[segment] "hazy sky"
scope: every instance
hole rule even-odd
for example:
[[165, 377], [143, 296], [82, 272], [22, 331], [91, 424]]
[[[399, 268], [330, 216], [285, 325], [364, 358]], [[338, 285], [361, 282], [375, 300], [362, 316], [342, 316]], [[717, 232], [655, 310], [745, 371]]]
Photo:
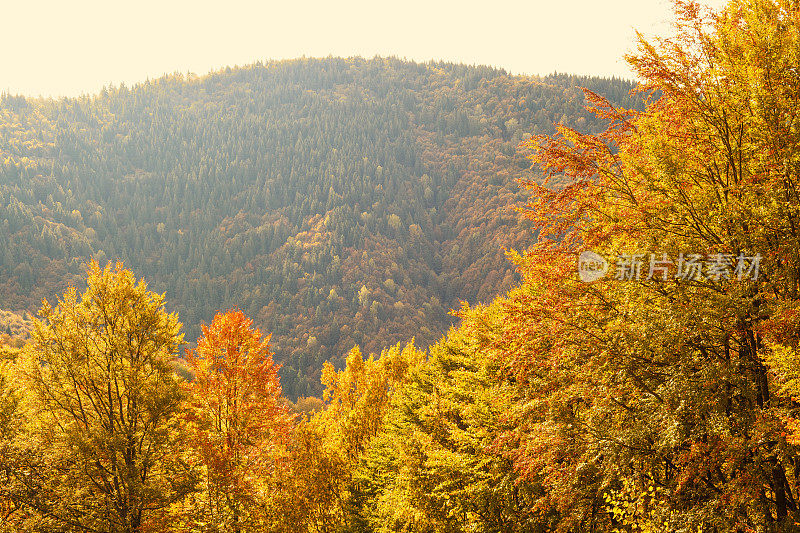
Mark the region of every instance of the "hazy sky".
[[[0, 0], [0, 90], [29, 95], [69, 96], [97, 92], [104, 84], [134, 83], [175, 71], [202, 74], [221, 67], [275, 58], [393, 55], [421, 61], [438, 59], [503, 67], [514, 73], [543, 74], [557, 71], [585, 74], [632, 76], [621, 56], [633, 48], [634, 28], [648, 34], [668, 32], [671, 10], [669, 0], [535, 0], [523, 1], [491, 0], [481, 2], [426, 0], [349, 0], [260, 2], [241, 0], [135, 0], [131, 2], [103, 1]], [[719, 8], [724, 0], [704, 0], [708, 4]]]

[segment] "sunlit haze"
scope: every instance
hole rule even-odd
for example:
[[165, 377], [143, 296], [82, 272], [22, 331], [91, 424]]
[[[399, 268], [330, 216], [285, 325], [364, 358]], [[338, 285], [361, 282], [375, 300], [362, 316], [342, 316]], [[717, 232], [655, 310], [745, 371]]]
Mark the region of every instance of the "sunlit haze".
[[[131, 84], [174, 72], [205, 73], [222, 67], [249, 64], [260, 60], [330, 56], [395, 56], [423, 62], [431, 59], [498, 66], [519, 74], [546, 74], [554, 71], [607, 76], [633, 77], [622, 56], [631, 49], [636, 29], [650, 36], [668, 31], [672, 13], [668, 0], [614, 0], [600, 3], [593, 0], [464, 2], [411, 0], [403, 2], [345, 1], [258, 2], [235, 0], [224, 2], [143, 0], [133, 3], [91, 1], [71, 2], [33, 0], [6, 4], [2, 7], [4, 23], [0, 38], [0, 91], [36, 96], [71, 96], [99, 91], [104, 84]], [[707, 0], [706, 4], [719, 8], [721, 0]]]

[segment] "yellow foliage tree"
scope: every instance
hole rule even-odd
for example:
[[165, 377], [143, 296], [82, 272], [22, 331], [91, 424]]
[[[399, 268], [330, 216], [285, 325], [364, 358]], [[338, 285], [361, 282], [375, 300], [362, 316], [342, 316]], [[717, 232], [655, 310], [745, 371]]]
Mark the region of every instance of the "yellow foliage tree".
[[69, 289], [54, 308], [45, 300], [34, 324], [31, 343], [24, 348], [19, 371], [27, 394], [24, 400], [24, 438], [14, 439], [11, 453], [22, 460], [4, 487], [15, 504], [24, 509], [24, 522], [18, 527], [31, 531], [101, 531], [113, 533], [136, 533], [154, 529], [165, 509], [194, 489], [195, 477], [176, 450], [179, 429], [176, 416], [181, 402], [180, 383], [171, 366], [182, 339], [177, 316], [164, 311], [164, 296], [153, 293], [120, 264], [102, 269], [93, 261], [88, 271], [88, 289], [79, 297], [75, 289]]

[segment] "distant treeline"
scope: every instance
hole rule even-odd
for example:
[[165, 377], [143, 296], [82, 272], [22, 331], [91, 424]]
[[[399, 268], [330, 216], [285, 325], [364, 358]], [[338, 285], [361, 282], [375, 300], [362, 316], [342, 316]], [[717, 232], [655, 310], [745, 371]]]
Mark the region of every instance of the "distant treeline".
[[94, 96], [56, 100], [4, 95], [0, 104], [0, 309], [34, 312], [44, 297], [53, 298], [69, 284], [81, 285], [87, 259], [122, 260], [166, 296], [193, 340], [217, 310], [238, 305], [265, 330], [270, 330], [286, 393], [291, 397], [318, 393], [321, 362], [332, 359], [339, 368], [355, 343], [372, 352], [415, 335], [421, 346], [433, 343], [453, 323], [448, 311], [460, 301], [485, 301], [511, 287], [517, 278], [502, 249], [524, 247], [534, 236], [513, 210], [524, 198], [515, 179], [526, 176], [529, 163], [518, 145], [532, 134], [552, 133], [556, 122], [595, 132], [601, 123], [584, 109], [583, 85], [627, 107], [632, 83], [623, 80], [556, 75], [540, 78], [507, 75], [503, 70], [445, 63], [415, 63], [392, 59], [328, 59], [273, 62], [223, 70], [203, 77], [170, 76], [129, 87], [111, 87]]

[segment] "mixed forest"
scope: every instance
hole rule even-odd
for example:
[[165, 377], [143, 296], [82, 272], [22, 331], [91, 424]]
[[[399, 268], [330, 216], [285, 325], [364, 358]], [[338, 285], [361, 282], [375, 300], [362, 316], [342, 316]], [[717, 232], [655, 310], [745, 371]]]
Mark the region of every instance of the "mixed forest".
[[218, 310], [239, 306], [265, 331], [270, 331], [286, 394], [295, 397], [321, 393], [319, 377], [323, 361], [344, 365], [344, 356], [355, 343], [372, 352], [414, 336], [423, 346], [436, 341], [454, 322], [447, 312], [461, 301], [487, 301], [519, 281], [502, 248], [518, 248], [531, 239], [530, 224], [522, 223], [513, 208], [525, 203], [517, 181], [531, 165], [518, 145], [531, 134], [554, 132], [554, 123], [562, 122], [597, 132], [602, 123], [584, 109], [583, 85], [627, 106], [632, 83], [620, 80], [554, 75], [542, 79], [510, 75], [492, 68], [437, 63], [419, 64], [393, 59], [328, 59], [273, 62], [220, 71], [204, 77], [174, 75], [130, 87], [112, 87], [95, 96], [58, 100], [3, 96], [0, 112], [0, 308], [23, 316], [71, 286], [79, 287], [89, 259], [121, 261], [166, 295], [168, 308], [178, 312], [192, 341]]
[[[71, 102], [36, 101], [6, 96], [4, 142], [31, 155], [6, 159], [4, 184], [14, 191], [2, 254], [18, 254], [17, 243], [28, 243], [22, 265], [47, 257], [28, 271], [5, 271], [5, 291], [21, 311], [47, 290], [57, 294], [41, 302], [33, 320], [5, 311], [0, 364], [0, 531], [123, 533], [168, 532], [520, 532], [800, 532], [800, 4], [795, 0], [733, 0], [718, 13], [675, 0], [675, 36], [639, 44], [627, 59], [642, 81], [631, 94], [617, 94], [623, 82], [565, 77], [522, 79], [489, 69], [380, 60], [297, 61], [223, 72], [198, 80], [173, 78]], [[241, 99], [245, 109], [228, 108], [226, 99], [250, 86], [233, 80], [290, 71], [310, 76], [397, 75], [400, 70], [442, 82], [435, 92], [399, 97], [396, 86], [308, 85], [295, 94], [301, 100], [324, 94], [330, 108], [343, 111], [326, 126], [312, 113], [292, 119], [316, 126], [333, 153], [321, 153], [301, 134], [272, 165], [290, 173], [302, 152], [316, 153], [315, 179], [263, 177], [244, 146], [270, 134], [226, 138], [228, 153], [200, 152], [217, 132], [274, 126], [247, 118], [262, 97], [259, 90]], [[283, 370], [332, 342], [321, 334], [311, 341], [275, 322], [280, 302], [298, 306], [297, 295], [307, 299], [304, 329], [321, 327], [309, 317], [334, 316], [370, 335], [326, 359], [319, 372], [321, 396], [287, 394]], [[572, 95], [577, 79], [587, 87], [566, 101], [586, 106], [540, 127], [518, 105], [531, 94]], [[340, 142], [336, 128], [363, 106], [397, 116], [397, 128]], [[151, 145], [120, 117], [148, 95], [159, 101], [148, 124], [177, 125], [197, 133], [165, 129]], [[385, 303], [402, 291], [409, 306], [440, 290], [437, 309], [427, 300], [396, 342]], [[582, 278], [578, 260], [588, 250], [610, 261], [608, 275]], [[387, 157], [349, 168], [345, 147], [360, 143]], [[341, 307], [310, 308], [318, 289], [333, 278]], [[464, 292], [448, 332], [431, 342], [449, 301]], [[281, 291], [272, 310], [250, 306], [259, 289]], [[170, 283], [186, 281], [186, 301], [174, 302]], [[185, 247], [161, 259], [152, 253], [168, 242]], [[488, 249], [505, 244], [511, 272]], [[244, 268], [247, 253], [272, 264]], [[169, 118], [179, 100], [181, 113], [211, 120]], [[760, 259], [758, 270], [740, 268], [743, 257]], [[365, 112], [352, 128], [368, 128], [374, 115]], [[262, 273], [274, 272], [279, 289], [268, 289]], [[621, 258], [642, 258], [639, 276]], [[60, 275], [75, 286], [66, 289], [45, 276]], [[231, 201], [235, 217], [216, 211]], [[516, 176], [524, 187], [517, 193], [508, 180]], [[222, 161], [238, 171], [228, 179]]]

